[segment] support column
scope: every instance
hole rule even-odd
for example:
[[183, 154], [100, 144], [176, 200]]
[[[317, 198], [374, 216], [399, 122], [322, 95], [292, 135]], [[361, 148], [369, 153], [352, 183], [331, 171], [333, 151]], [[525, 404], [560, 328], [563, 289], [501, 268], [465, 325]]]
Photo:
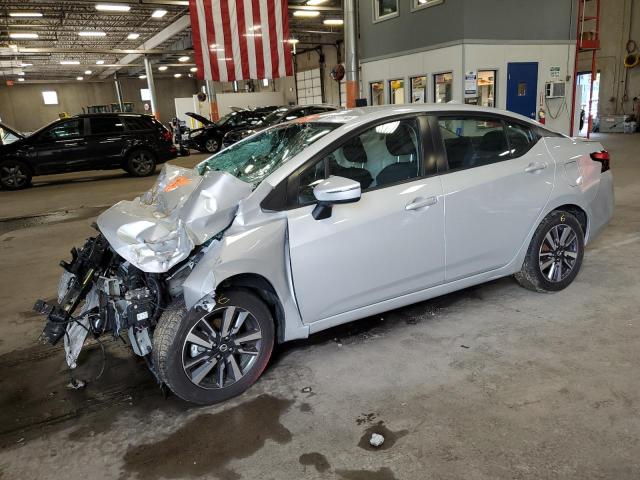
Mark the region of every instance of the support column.
[[214, 82], [211, 80], [205, 80], [205, 84], [209, 101], [210, 107], [210, 119], [213, 121], [218, 121], [219, 117], [218, 109], [216, 100]]
[[114, 77], [114, 82], [116, 91], [117, 99], [120, 108], [120, 112], [124, 112], [124, 105], [121, 87], [117, 74], [115, 74]]
[[347, 108], [354, 108], [356, 99], [360, 97], [359, 90], [359, 69], [357, 52], [356, 37], [355, 0], [344, 0], [344, 24], [346, 76], [346, 104]]
[[154, 81], [152, 69], [150, 60], [145, 55], [144, 62], [147, 84], [150, 93], [151, 103], [151, 110], [153, 115], [159, 120], [159, 112], [157, 109], [157, 100]]

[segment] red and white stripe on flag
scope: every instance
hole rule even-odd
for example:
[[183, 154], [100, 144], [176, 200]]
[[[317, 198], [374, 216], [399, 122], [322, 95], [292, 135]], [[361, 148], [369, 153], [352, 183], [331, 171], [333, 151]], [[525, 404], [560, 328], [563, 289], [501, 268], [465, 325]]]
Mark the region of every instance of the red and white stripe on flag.
[[288, 0], [189, 0], [193, 42], [199, 79], [222, 81], [273, 79], [293, 75], [291, 47], [289, 42], [288, 9]]

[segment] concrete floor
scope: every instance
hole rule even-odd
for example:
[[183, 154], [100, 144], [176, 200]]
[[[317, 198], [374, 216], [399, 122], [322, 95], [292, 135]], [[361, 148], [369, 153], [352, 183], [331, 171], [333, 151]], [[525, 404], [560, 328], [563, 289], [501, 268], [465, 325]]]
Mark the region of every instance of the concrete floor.
[[[106, 343], [106, 371], [95, 381], [103, 362], [100, 348], [94, 344], [86, 352], [78, 375], [90, 381], [84, 390], [69, 391], [61, 349], [35, 345], [42, 326], [41, 318], [29, 312], [35, 299], [53, 297], [59, 273], [58, 261], [91, 232], [89, 224], [101, 209], [121, 198], [131, 198], [152, 184], [153, 179], [131, 179], [118, 172], [85, 173], [38, 179], [33, 190], [0, 193], [0, 252], [3, 313], [0, 317], [0, 479], [205, 478], [240, 479], [483, 479], [636, 479], [640, 476], [640, 234], [640, 135], [599, 137], [612, 154], [617, 198], [616, 216], [607, 230], [587, 250], [581, 274], [567, 290], [551, 296], [525, 291], [508, 278], [330, 330], [306, 340], [279, 347], [264, 377], [246, 394], [221, 406], [194, 408], [172, 397], [164, 400], [143, 364], [117, 342]], [[374, 452], [363, 441], [373, 432], [383, 433], [387, 441]], [[178, 162], [190, 166], [200, 158], [193, 156]]]

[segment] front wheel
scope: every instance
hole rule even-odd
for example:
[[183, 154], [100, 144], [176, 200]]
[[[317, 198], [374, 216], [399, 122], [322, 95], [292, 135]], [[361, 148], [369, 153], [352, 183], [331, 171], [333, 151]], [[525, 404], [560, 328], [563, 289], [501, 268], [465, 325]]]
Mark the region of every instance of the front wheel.
[[584, 253], [584, 234], [581, 226], [577, 219], [570, 213], [563, 211], [553, 211], [543, 220], [534, 234], [525, 258], [521, 271], [515, 274], [515, 278], [523, 287], [540, 292], [555, 292], [563, 289], [573, 282], [580, 269]]
[[11, 190], [16, 190], [26, 188], [31, 185], [32, 174], [28, 166], [23, 162], [16, 160], [6, 160], [0, 164], [0, 184], [4, 189]]
[[216, 300], [216, 305], [211, 313], [201, 310], [187, 312], [183, 304], [174, 304], [163, 313], [154, 334], [153, 358], [161, 380], [178, 396], [187, 401], [200, 404], [211, 404], [220, 402], [241, 394], [257, 380], [268, 363], [273, 347], [275, 335], [273, 319], [267, 306], [251, 292], [243, 290], [232, 290], [221, 293]]
[[221, 144], [220, 140], [218, 138], [214, 137], [206, 140], [204, 145], [206, 152], [211, 153], [216, 153], [220, 150]]

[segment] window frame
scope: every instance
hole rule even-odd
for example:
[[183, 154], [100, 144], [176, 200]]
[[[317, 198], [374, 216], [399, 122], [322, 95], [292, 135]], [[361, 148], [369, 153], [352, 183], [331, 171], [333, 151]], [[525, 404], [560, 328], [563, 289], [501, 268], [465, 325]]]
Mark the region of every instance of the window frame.
[[425, 85], [424, 89], [425, 93], [425, 99], [424, 104], [430, 103], [429, 92], [429, 75], [425, 73], [426, 74], [422, 74], [414, 75], [409, 77], [409, 100], [410, 100], [409, 104], [414, 104], [413, 99], [413, 91], [414, 93], [413, 84], [413, 79], [418, 78], [425, 78]]
[[[406, 92], [406, 88], [407, 80], [404, 76], [399, 78], [394, 78], [387, 80], [388, 94], [387, 101], [388, 99], [388, 105], [407, 105], [406, 96], [407, 98]], [[393, 90], [391, 84], [395, 81], [403, 81], [403, 87], [404, 92], [403, 99], [403, 104], [394, 103], [392, 100], [393, 96]]]
[[400, 13], [400, 8], [399, 1], [395, 0], [396, 6], [396, 12], [380, 16], [378, 13], [379, 9], [379, 0], [372, 0], [372, 7], [373, 5], [372, 12], [373, 16], [372, 20], [374, 24], [378, 23], [395, 18], [399, 17]]
[[[437, 85], [436, 78], [439, 75], [443, 75], [450, 74], [452, 79], [451, 82], [452, 86], [455, 85], [455, 78], [453, 70], [448, 70], [446, 71], [436, 72], [432, 74], [432, 100], [434, 104], [445, 105], [449, 102], [437, 103], [436, 101], [437, 97], [436, 92]], [[451, 102], [454, 98], [453, 89], [452, 87], [451, 98]]]
[[[493, 107], [485, 107], [488, 108], [499, 108], [497, 100], [498, 100], [498, 77], [500, 69], [496, 67], [492, 68], [482, 68], [477, 70], [478, 79], [479, 81], [479, 74], [482, 72], [494, 72], [494, 96], [493, 103], [494, 103]], [[479, 93], [479, 86], [477, 86], [478, 90]], [[479, 94], [478, 97], [479, 100]]]
[[415, 12], [418, 11], [439, 5], [443, 4], [445, 0], [427, 0], [427, 4], [420, 4], [419, 5], [418, 0], [412, 0], [411, 5], [411, 12]]
[[[385, 80], [377, 80], [375, 81], [370, 81], [369, 84], [369, 96], [370, 106], [374, 106], [373, 101], [373, 84], [382, 84], [383, 88], [383, 92], [382, 97], [386, 103], [386, 83]], [[385, 103], [381, 105], [385, 105], [387, 104]]]

